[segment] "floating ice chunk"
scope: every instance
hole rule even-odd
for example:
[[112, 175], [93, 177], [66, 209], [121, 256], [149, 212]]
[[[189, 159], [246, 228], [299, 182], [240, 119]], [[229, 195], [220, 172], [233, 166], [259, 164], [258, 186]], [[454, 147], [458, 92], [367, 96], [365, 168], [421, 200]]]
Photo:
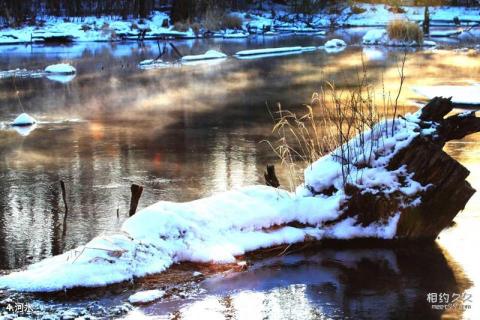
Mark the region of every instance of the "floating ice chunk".
[[433, 47], [437, 45], [436, 42], [429, 40], [424, 40], [422, 45], [425, 46], [429, 47]]
[[345, 47], [347, 46], [346, 42], [340, 39], [332, 39], [328, 41], [324, 44], [325, 49], [326, 48], [338, 48]]
[[221, 52], [214, 50], [208, 50], [206, 53], [198, 55], [191, 55], [183, 56], [181, 60], [183, 61], [181, 62], [190, 61], [206, 60], [217, 59], [222, 59], [227, 57], [227, 55]]
[[161, 298], [165, 295], [165, 292], [161, 290], [146, 290], [148, 291], [144, 291], [138, 292], [132, 295], [128, 298], [129, 302], [133, 304], [143, 304], [151, 302], [157, 300]]
[[48, 66], [45, 68], [45, 72], [49, 73], [60, 74], [72, 74], [76, 73], [76, 69], [72, 66], [68, 64], [62, 63], [58, 64], [56, 64]]
[[240, 57], [258, 55], [276, 54], [285, 53], [299, 52], [303, 51], [301, 46], [296, 46], [294, 47], [288, 47], [268, 48], [262, 49], [244, 50], [237, 52], [235, 55]]
[[30, 126], [36, 123], [37, 122], [34, 118], [29, 115], [25, 113], [21, 113], [11, 124], [13, 126]]

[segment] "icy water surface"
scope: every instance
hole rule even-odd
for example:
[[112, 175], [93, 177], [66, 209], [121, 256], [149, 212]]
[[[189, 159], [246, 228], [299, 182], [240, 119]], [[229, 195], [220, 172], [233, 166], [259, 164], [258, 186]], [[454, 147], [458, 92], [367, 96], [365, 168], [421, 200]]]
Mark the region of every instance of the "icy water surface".
[[[136, 67], [139, 61], [158, 55], [157, 43], [151, 42], [141, 45], [134, 42], [116, 44], [98, 43], [78, 44], [71, 46], [0, 46], [0, 70], [22, 69], [37, 71], [52, 63], [69, 62], [78, 69], [75, 78], [21, 77], [0, 79], [0, 269], [7, 270], [18, 268], [85, 243], [96, 235], [117, 230], [128, 215], [131, 182], [146, 187], [138, 207], [142, 208], [160, 200], [187, 201], [239, 186], [263, 182], [264, 165], [277, 161], [268, 146], [260, 142], [270, 135], [272, 122], [268, 110], [280, 102], [284, 107], [299, 110], [321, 86], [323, 80], [334, 81], [337, 87], [346, 88], [353, 83], [364, 62], [371, 77], [381, 91], [382, 80], [387, 91], [396, 89], [401, 51], [353, 46], [340, 53], [327, 53], [322, 50], [289, 56], [241, 61], [231, 57], [222, 62], [185, 66], [175, 65], [167, 69], [141, 70]], [[425, 319], [438, 317], [444, 312], [433, 310], [427, 299], [427, 293], [472, 294], [471, 310], [445, 312], [455, 317], [478, 318], [479, 312], [476, 303], [480, 278], [475, 245], [478, 241], [480, 196], [476, 194], [456, 220], [457, 225], [441, 235], [437, 246], [423, 248], [326, 249], [255, 261], [248, 271], [210, 277], [186, 290], [190, 295], [179, 296], [128, 312], [126, 318], [136, 319], [143, 316], [167, 318], [257, 318], [310, 319], [335, 318], [402, 318], [402, 314]], [[411, 52], [407, 59], [402, 111], [415, 110], [414, 101], [419, 98], [412, 90], [413, 85], [454, 84], [471, 84], [480, 82], [480, 56], [473, 51], [463, 52], [447, 50]], [[230, 55], [239, 50], [266, 47], [301, 45], [322, 45], [324, 38], [298, 36], [228, 40], [188, 41], [174, 43], [185, 54], [202, 53], [208, 49], [218, 49]], [[476, 135], [448, 145], [445, 149], [471, 170], [470, 182], [475, 188], [480, 188], [480, 137]], [[41, 121], [31, 132], [13, 130], [7, 125], [23, 110]], [[120, 308], [130, 292], [121, 292], [101, 298], [87, 298], [77, 303], [84, 307], [98, 300], [108, 308]], [[58, 180], [66, 182], [69, 213], [65, 214]], [[348, 39], [355, 42], [359, 36], [353, 31]], [[175, 59], [170, 49], [166, 59]]]

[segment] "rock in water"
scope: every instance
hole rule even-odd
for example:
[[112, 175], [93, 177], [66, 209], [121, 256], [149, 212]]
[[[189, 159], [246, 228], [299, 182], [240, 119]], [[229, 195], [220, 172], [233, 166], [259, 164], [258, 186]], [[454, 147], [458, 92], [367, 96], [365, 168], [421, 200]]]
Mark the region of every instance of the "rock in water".
[[29, 115], [25, 113], [22, 113], [13, 121], [11, 125], [14, 126], [29, 126], [34, 124], [38, 122], [35, 119]]
[[45, 70], [46, 73], [55, 74], [64, 74], [68, 75], [77, 73], [76, 72], [76, 69], [72, 66], [68, 64], [62, 63], [61, 64], [57, 64], [51, 65], [46, 67]]

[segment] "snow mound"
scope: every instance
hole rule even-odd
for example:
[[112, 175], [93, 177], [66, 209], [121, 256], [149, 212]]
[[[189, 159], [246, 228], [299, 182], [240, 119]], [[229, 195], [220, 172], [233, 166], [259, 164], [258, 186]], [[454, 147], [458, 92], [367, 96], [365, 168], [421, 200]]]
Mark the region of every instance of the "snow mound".
[[332, 39], [328, 41], [324, 44], [325, 49], [326, 48], [337, 48], [346, 47], [347, 45], [345, 41], [340, 39]]
[[370, 30], [364, 35], [362, 40], [363, 44], [369, 45], [380, 44], [385, 42], [386, 38], [388, 38], [387, 33], [387, 31], [383, 29], [373, 29], [375, 30]]
[[29, 126], [34, 124], [37, 122], [34, 118], [29, 115], [25, 113], [22, 113], [14, 119], [14, 121], [10, 124], [13, 126]]
[[144, 291], [138, 292], [132, 295], [128, 298], [128, 301], [132, 304], [145, 304], [151, 302], [152, 302], [161, 298], [165, 295], [165, 292], [161, 290], [146, 290], [148, 291]]
[[227, 55], [221, 52], [214, 50], [208, 50], [206, 53], [198, 55], [190, 55], [184, 56], [181, 58], [182, 62], [187, 61], [207, 60], [214, 59], [222, 59], [227, 57]]
[[76, 73], [76, 69], [72, 66], [68, 64], [62, 63], [61, 64], [57, 64], [51, 65], [46, 67], [45, 70], [46, 73], [61, 74], [72, 74]]
[[431, 47], [436, 46], [436, 42], [428, 40], [424, 40], [422, 44], [420, 44], [415, 41], [410, 42], [397, 40], [389, 38], [386, 29], [374, 29], [369, 31], [362, 37], [362, 43], [365, 45], [376, 45], [393, 46], [410, 47], [414, 47], [418, 46], [422, 47]]

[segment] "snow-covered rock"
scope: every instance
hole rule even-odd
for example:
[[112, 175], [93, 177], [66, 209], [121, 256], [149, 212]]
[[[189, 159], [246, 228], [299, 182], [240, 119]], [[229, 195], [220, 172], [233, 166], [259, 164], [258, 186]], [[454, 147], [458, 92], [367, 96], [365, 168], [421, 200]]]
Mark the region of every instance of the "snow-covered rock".
[[387, 32], [387, 31], [383, 29], [372, 29], [374, 30], [370, 30], [364, 35], [362, 40], [363, 44], [370, 45], [379, 44], [386, 43], [384, 42], [388, 39]]
[[45, 70], [46, 73], [57, 74], [72, 74], [76, 73], [76, 69], [72, 66], [68, 64], [62, 63], [58, 64], [51, 65], [46, 67]]
[[345, 41], [340, 39], [332, 39], [328, 41], [324, 44], [325, 49], [326, 48], [337, 48], [346, 47], [347, 45]]
[[189, 61], [206, 60], [219, 59], [223, 59], [227, 57], [227, 55], [221, 52], [214, 50], [208, 50], [206, 53], [198, 55], [188, 55], [184, 56], [181, 58], [182, 62]]
[[14, 121], [10, 124], [13, 126], [29, 126], [35, 124], [37, 121], [32, 117], [26, 113], [22, 113], [14, 119]]
[[166, 294], [163, 290], [148, 290], [146, 291], [141, 291], [134, 294], [129, 297], [128, 300], [131, 304], [144, 304], [152, 302], [161, 298]]

